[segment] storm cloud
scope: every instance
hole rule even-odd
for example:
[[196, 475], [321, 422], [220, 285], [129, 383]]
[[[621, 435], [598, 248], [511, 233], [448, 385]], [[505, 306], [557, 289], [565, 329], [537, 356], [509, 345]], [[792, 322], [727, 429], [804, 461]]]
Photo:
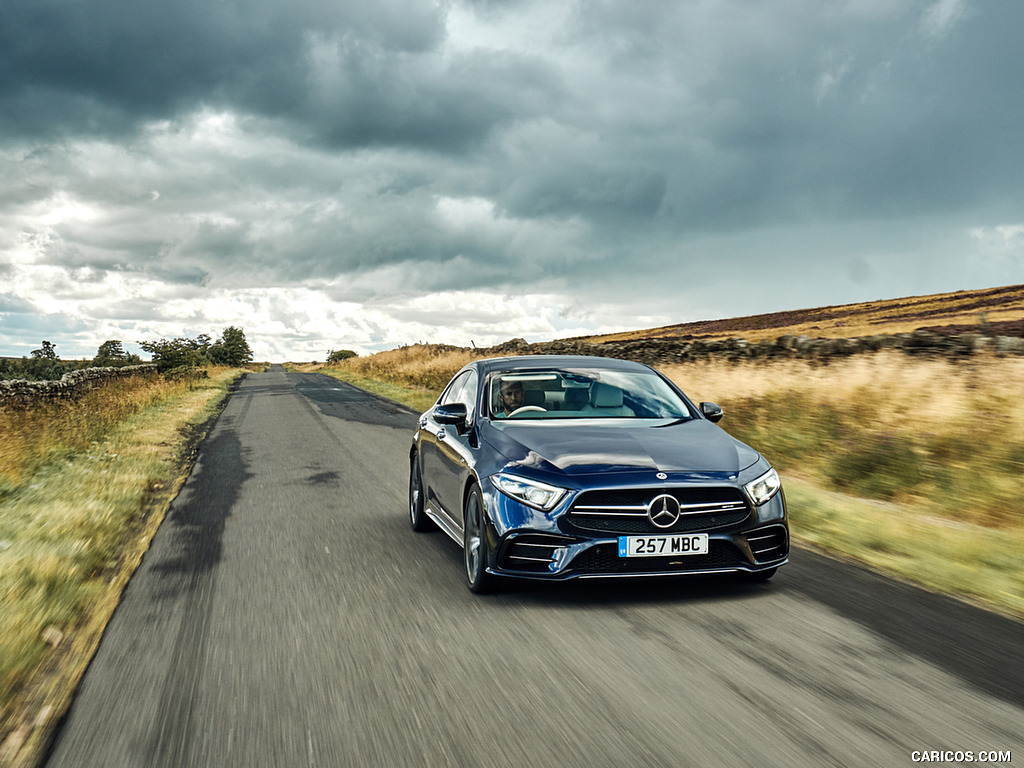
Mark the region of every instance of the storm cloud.
[[519, 336], [536, 339], [886, 297], [1022, 282], [1024, 169], [1024, 63], [1016, 38], [1024, 23], [1021, 3], [960, 0], [790, 0], [774, 3], [608, 0], [583, 3], [385, 0], [376, 3], [165, 0], [6, 0], [0, 17], [0, 353], [22, 355], [52, 335], [62, 356], [91, 355], [104, 340], [218, 333], [226, 325], [242, 325], [258, 358], [322, 359], [329, 348], [379, 349], [420, 340], [481, 345]]

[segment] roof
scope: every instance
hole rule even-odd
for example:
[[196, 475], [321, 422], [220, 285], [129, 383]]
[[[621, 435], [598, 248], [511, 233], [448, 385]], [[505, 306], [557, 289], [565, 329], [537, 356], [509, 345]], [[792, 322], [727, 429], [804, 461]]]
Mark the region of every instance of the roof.
[[475, 362], [484, 373], [496, 371], [525, 370], [554, 367], [577, 368], [581, 367], [611, 370], [649, 370], [649, 366], [634, 361], [594, 356], [554, 355], [525, 355], [482, 359]]

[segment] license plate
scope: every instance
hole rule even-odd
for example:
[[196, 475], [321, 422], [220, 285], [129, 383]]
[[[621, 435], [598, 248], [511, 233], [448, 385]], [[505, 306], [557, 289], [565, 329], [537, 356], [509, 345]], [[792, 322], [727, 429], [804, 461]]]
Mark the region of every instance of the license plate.
[[618, 538], [618, 553], [620, 557], [636, 557], [694, 555], [708, 554], [709, 548], [709, 541], [708, 534], [687, 534], [683, 535], [649, 536], [623, 536]]

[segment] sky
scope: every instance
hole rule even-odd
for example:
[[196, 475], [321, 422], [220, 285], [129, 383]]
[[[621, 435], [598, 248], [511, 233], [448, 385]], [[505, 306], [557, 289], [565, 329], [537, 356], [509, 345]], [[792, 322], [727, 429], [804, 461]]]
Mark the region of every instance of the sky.
[[520, 336], [529, 341], [1024, 282], [1024, 2], [1006, 0], [288, 0], [3, 0], [0, 9], [0, 355], [26, 356], [48, 339], [62, 358], [90, 357], [110, 338], [139, 353], [138, 342], [243, 329], [258, 361], [322, 361], [333, 348], [366, 353], [421, 342], [487, 346]]

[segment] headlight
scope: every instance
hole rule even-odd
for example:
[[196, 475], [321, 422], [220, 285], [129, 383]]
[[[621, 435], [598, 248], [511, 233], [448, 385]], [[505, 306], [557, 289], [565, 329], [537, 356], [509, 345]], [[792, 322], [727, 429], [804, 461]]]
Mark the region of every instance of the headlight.
[[492, 476], [491, 480], [498, 489], [515, 500], [544, 511], [550, 511], [566, 493], [566, 489], [549, 485], [536, 481], [504, 473], [499, 473]]
[[778, 492], [781, 487], [781, 482], [777, 473], [774, 469], [770, 469], [769, 471], [752, 481], [744, 485], [744, 489], [755, 505], [759, 506], [765, 503], [769, 500]]

